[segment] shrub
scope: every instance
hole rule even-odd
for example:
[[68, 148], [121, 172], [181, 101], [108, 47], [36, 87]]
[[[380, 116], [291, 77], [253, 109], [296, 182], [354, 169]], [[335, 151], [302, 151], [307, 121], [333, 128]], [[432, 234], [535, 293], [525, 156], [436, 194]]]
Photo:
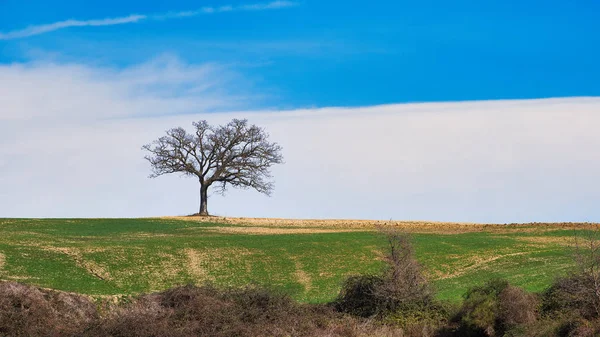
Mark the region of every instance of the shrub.
[[143, 296], [113, 311], [85, 334], [85, 336], [132, 336], [136, 337], [151, 336], [181, 337], [186, 336], [323, 336], [405, 336], [401, 329], [342, 316], [331, 308], [323, 305], [308, 305], [296, 303], [287, 296], [275, 293], [264, 288], [252, 287], [241, 289], [219, 290], [212, 287], [185, 286], [171, 289], [160, 293]]
[[534, 295], [525, 291], [521, 288], [508, 285], [498, 296], [499, 314], [500, 323], [507, 329], [518, 325], [531, 324], [537, 320], [539, 311], [539, 299]]
[[466, 294], [460, 314], [460, 320], [464, 330], [469, 330], [471, 335], [501, 336], [507, 331], [521, 325], [530, 324], [536, 321], [538, 313], [538, 300], [534, 295], [530, 294], [519, 288], [512, 286], [505, 280], [496, 279], [487, 282], [484, 286], [476, 287], [469, 290]]
[[389, 322], [396, 326], [402, 328], [405, 333], [412, 336], [420, 336], [424, 337], [431, 336], [440, 336], [440, 329], [444, 329], [449, 324], [449, 319], [456, 310], [452, 304], [439, 302], [425, 305], [406, 306], [394, 313], [390, 314], [384, 321]]
[[379, 290], [385, 281], [382, 277], [373, 275], [363, 275], [361, 276], [349, 276], [344, 282], [335, 304], [337, 310], [357, 316], [362, 317], [370, 317], [382, 312], [386, 312], [389, 310], [388, 305], [388, 299], [380, 296], [381, 292]]
[[299, 304], [288, 297], [263, 288], [253, 287], [223, 290], [208, 286], [198, 287], [192, 286], [178, 287], [161, 292], [137, 297], [120, 304], [107, 305], [102, 316], [98, 314], [97, 307], [85, 297], [76, 295], [40, 289], [35, 287], [11, 282], [0, 283], [0, 336], [56, 336], [113, 337], [130, 336], [135, 337], [240, 336], [315, 336], [332, 337], [401, 336], [406, 337], [419, 335], [405, 333], [400, 328], [341, 314], [329, 306], [319, 305]]
[[563, 311], [575, 312], [582, 317], [588, 319], [594, 319], [599, 317], [600, 305], [596, 291], [598, 281], [586, 274], [578, 274], [568, 277], [564, 277], [556, 280], [549, 289], [544, 292], [543, 297], [543, 311], [549, 313], [555, 313]]
[[164, 337], [178, 336], [177, 331], [173, 331], [172, 326], [170, 323], [171, 319], [172, 311], [163, 308], [154, 301], [146, 299], [138, 299], [123, 306], [113, 308], [96, 324], [89, 328], [83, 336], [102, 336], [123, 337], [127, 336], [136, 337], [166, 336]]
[[346, 279], [335, 302], [335, 306], [339, 311], [362, 317], [369, 317], [377, 315], [383, 315], [408, 308], [422, 307], [431, 303], [433, 299], [433, 293], [426, 279], [422, 274], [421, 267], [414, 256], [414, 251], [407, 234], [388, 229], [383, 231], [387, 239], [389, 250], [385, 257], [386, 267], [381, 276], [377, 275], [352, 276]]
[[97, 319], [97, 313], [94, 304], [84, 297], [76, 295], [43, 290], [38, 288], [13, 282], [1, 282], [0, 287], [0, 335], [5, 336], [72, 336], [80, 334], [90, 324]]
[[380, 296], [390, 298], [393, 304], [403, 305], [407, 303], [426, 303], [431, 301], [433, 297], [433, 292], [427, 280], [423, 274], [422, 269], [415, 257], [414, 249], [412, 245], [408, 234], [393, 230], [388, 229], [383, 231], [387, 239], [389, 251], [385, 258], [387, 267], [384, 272], [383, 277], [384, 281], [381, 287], [377, 289], [380, 294]]

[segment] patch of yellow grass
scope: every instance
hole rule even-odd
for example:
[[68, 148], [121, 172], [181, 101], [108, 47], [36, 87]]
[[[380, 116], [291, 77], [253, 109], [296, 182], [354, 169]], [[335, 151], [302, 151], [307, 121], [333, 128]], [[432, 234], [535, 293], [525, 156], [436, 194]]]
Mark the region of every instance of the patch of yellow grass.
[[516, 237], [517, 240], [526, 242], [532, 244], [532, 246], [546, 246], [549, 244], [555, 244], [557, 245], [573, 247], [577, 245], [576, 239], [572, 237], [557, 237], [541, 236], [539, 237]]
[[150, 291], [163, 291], [166, 284], [172, 283], [172, 280], [175, 280], [177, 276], [182, 270], [184, 266], [180, 257], [174, 256], [176, 255], [161, 252], [157, 254], [160, 258], [159, 262], [146, 267], [147, 271], [145, 277], [148, 281], [150, 285]]
[[461, 276], [475, 270], [484, 268], [491, 263], [497, 260], [509, 257], [531, 254], [539, 251], [528, 251], [526, 252], [519, 252], [495, 255], [487, 257], [477, 256], [473, 256], [467, 259], [463, 259], [465, 263], [462, 266], [458, 265], [453, 266], [449, 269], [455, 270], [450, 273], [446, 273], [439, 271], [435, 273], [434, 278], [439, 280], [443, 279], [447, 279], [454, 278]]
[[[187, 260], [186, 267], [190, 275], [195, 279], [198, 284], [208, 281], [212, 282], [215, 281], [215, 277], [211, 275], [211, 272], [224, 268], [224, 264], [239, 263], [244, 257], [253, 254], [250, 250], [243, 248], [214, 248], [202, 250], [189, 248], [185, 248], [183, 252]], [[250, 266], [245, 264], [245, 270], [249, 273]], [[234, 272], [232, 269], [230, 272]]]
[[[231, 225], [240, 225], [259, 228], [255, 230], [255, 234], [263, 228], [278, 227], [334, 229], [351, 229], [374, 230], [380, 227], [394, 227], [407, 232], [448, 234], [472, 232], [504, 232], [521, 231], [525, 232], [548, 231], [562, 229], [598, 229], [600, 224], [594, 223], [539, 223], [517, 224], [490, 224], [455, 222], [411, 221], [335, 219], [299, 219], [265, 218], [224, 217], [212, 216], [206, 217], [198, 216], [169, 216], [159, 218], [161, 219], [201, 222], [219, 223]], [[241, 229], [233, 229], [229, 231], [241, 231]]]
[[203, 281], [208, 278], [208, 274], [207, 270], [203, 266], [203, 261], [207, 259], [207, 256], [201, 251], [189, 248], [184, 250], [185, 255], [187, 258], [187, 266], [189, 272], [193, 278], [199, 281]]
[[208, 231], [213, 231], [225, 233], [246, 234], [262, 235], [275, 234], [305, 234], [328, 233], [345, 232], [360, 231], [360, 229], [343, 229], [309, 228], [291, 228], [269, 227], [254, 227], [250, 226], [238, 227], [232, 227], [229, 226], [225, 227], [211, 227], [204, 229]]
[[66, 255], [73, 259], [78, 266], [84, 269], [89, 273], [96, 277], [106, 281], [112, 280], [112, 276], [105, 268], [94, 261], [86, 260], [82, 255], [81, 251], [73, 248], [63, 247], [44, 246], [43, 249], [46, 250], [61, 253]]
[[303, 269], [303, 267], [300, 261], [296, 260], [294, 261], [295, 265], [295, 272], [294, 274], [296, 279], [304, 288], [305, 292], [309, 292], [312, 288], [312, 280], [310, 276]]

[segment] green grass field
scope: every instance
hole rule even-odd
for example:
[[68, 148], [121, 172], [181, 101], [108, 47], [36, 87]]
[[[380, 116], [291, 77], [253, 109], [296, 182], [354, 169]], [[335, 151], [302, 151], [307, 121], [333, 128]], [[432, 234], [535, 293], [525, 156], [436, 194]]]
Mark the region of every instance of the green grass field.
[[[244, 226], [190, 221], [157, 219], [0, 219], [0, 278], [38, 285], [44, 287], [92, 295], [127, 295], [160, 290], [188, 283], [202, 284], [206, 282], [226, 286], [241, 286], [254, 283], [279, 289], [304, 302], [327, 302], [335, 297], [343, 280], [349, 274], [376, 273], [382, 267], [381, 256], [386, 246], [383, 238], [374, 230], [339, 231], [313, 233], [308, 229], [303, 233], [287, 229], [257, 232], [244, 232]], [[503, 230], [484, 232], [413, 233], [413, 240], [419, 259], [436, 288], [440, 299], [459, 300], [466, 289], [493, 277], [502, 277], [531, 291], [541, 291], [557, 276], [567, 273], [573, 265], [572, 250], [573, 236], [578, 231], [559, 227], [510, 226]]]

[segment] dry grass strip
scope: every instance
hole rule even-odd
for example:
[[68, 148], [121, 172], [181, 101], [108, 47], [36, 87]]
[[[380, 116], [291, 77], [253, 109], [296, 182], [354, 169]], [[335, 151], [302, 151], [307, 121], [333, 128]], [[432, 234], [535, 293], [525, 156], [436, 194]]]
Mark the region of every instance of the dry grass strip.
[[207, 280], [208, 276], [208, 272], [206, 270], [203, 266], [203, 261], [209, 258], [202, 252], [194, 249], [188, 248], [183, 250], [187, 258], [188, 263], [187, 264], [188, 270], [192, 277], [199, 281]]
[[211, 216], [207, 217], [195, 216], [167, 216], [159, 219], [189, 221], [207, 223], [219, 223], [231, 225], [241, 225], [260, 228], [271, 227], [277, 227], [335, 229], [352, 229], [373, 230], [379, 227], [394, 227], [408, 232], [423, 233], [441, 233], [490, 232], [524, 231], [528, 232], [537, 231], [548, 231], [562, 229], [600, 229], [600, 224], [596, 223], [534, 223], [512, 224], [491, 224], [448, 222], [419, 221], [367, 220], [341, 219], [294, 219], [272, 218], [252, 218]]
[[294, 275], [296, 279], [304, 288], [305, 292], [307, 292], [311, 291], [313, 287], [312, 282], [312, 280], [309, 274], [304, 271], [302, 263], [296, 258], [292, 258], [294, 261], [295, 266], [295, 270]]
[[305, 234], [328, 233], [350, 232], [361, 231], [361, 229], [336, 229], [314, 228], [292, 228], [270, 227], [257, 227], [246, 226], [242, 227], [212, 227], [203, 229], [207, 231], [212, 231], [224, 233], [243, 234], [266, 235], [275, 234], [273, 235], [296, 234]]

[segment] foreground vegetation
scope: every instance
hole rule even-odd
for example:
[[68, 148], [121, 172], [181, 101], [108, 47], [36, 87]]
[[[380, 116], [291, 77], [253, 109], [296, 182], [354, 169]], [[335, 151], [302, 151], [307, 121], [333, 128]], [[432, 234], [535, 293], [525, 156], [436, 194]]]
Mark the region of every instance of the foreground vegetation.
[[[99, 298], [147, 293], [190, 283], [200, 285], [209, 282], [221, 287], [242, 287], [250, 284], [267, 285], [304, 303], [324, 303], [333, 301], [347, 275], [376, 273], [381, 267], [385, 243], [373, 228], [330, 227], [326, 224], [315, 227], [251, 224], [247, 225], [218, 222], [184, 221], [173, 219], [0, 219], [0, 278], [44, 287], [94, 296]], [[437, 299], [459, 302], [469, 288], [480, 285], [493, 278], [502, 278], [528, 291], [540, 292], [547, 288], [557, 276], [566, 274], [574, 265], [570, 255], [573, 235], [585, 231], [576, 226], [556, 225], [499, 226], [481, 228], [474, 225], [467, 228], [436, 226], [424, 230], [418, 226], [410, 227], [417, 258], [435, 289]]]
[[206, 286], [202, 287], [186, 286], [131, 299], [118, 305], [107, 303], [97, 304], [82, 296], [39, 289], [17, 283], [0, 283], [0, 336], [80, 336], [95, 337], [108, 336], [137, 337], [242, 336], [246, 337], [263, 336], [402, 336], [401, 328], [381, 325], [375, 322], [340, 314], [329, 306], [298, 304], [285, 295], [274, 294], [262, 288], [248, 288], [236, 290], [221, 290]]

